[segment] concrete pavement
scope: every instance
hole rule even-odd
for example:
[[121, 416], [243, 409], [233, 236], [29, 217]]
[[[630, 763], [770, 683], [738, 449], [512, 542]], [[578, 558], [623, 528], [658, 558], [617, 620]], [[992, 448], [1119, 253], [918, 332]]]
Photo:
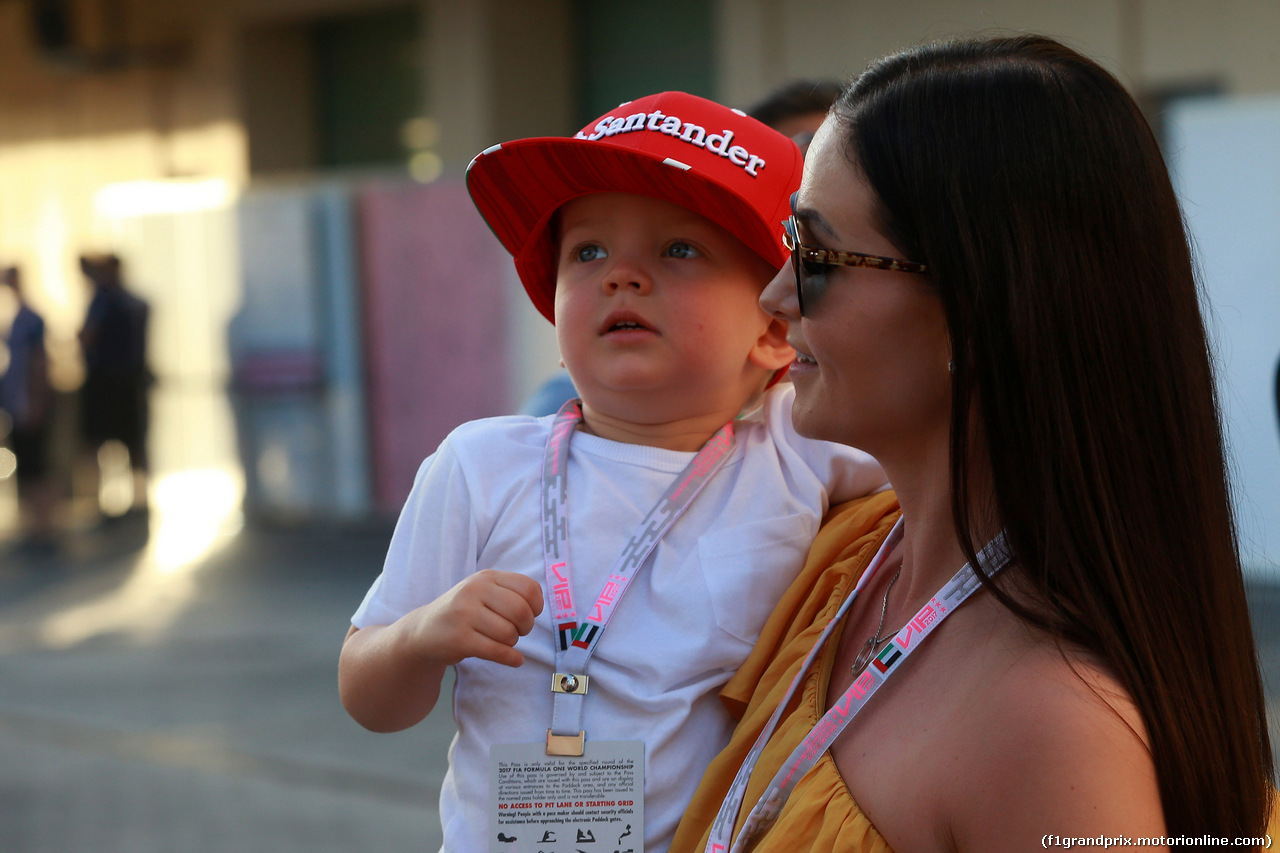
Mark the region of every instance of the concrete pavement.
[[[321, 853], [367, 849], [435, 851], [441, 838], [435, 807], [452, 725], [445, 707], [409, 733], [370, 735], [348, 719], [336, 699], [336, 655], [350, 615], [379, 568], [390, 529], [282, 528], [183, 532], [167, 544], [138, 519], [74, 535], [55, 554], [12, 549], [0, 557], [0, 853]], [[1274, 740], [1280, 740], [1280, 587], [1253, 588], [1256, 630], [1270, 687]]]
[[244, 851], [436, 850], [441, 837], [434, 808], [453, 726], [445, 706], [409, 733], [374, 736], [348, 719], [337, 700], [334, 664], [349, 617], [379, 568], [389, 531], [247, 530], [227, 539], [189, 566], [165, 574], [155, 571], [141, 532], [128, 522], [77, 538], [61, 555], [9, 553], [0, 567], [0, 851], [7, 853], [154, 853]]

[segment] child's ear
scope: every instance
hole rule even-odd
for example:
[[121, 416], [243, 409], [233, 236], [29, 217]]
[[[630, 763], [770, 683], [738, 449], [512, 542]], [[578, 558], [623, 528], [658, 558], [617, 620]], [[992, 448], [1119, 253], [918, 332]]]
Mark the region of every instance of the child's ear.
[[795, 357], [795, 351], [786, 341], [788, 325], [786, 320], [770, 316], [768, 325], [756, 342], [749, 354], [748, 360], [752, 365], [763, 368], [771, 373], [789, 365]]

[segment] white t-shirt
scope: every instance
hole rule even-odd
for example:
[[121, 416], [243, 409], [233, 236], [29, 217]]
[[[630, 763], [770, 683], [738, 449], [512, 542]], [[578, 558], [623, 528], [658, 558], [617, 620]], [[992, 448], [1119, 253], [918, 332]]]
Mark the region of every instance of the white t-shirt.
[[[845, 446], [798, 437], [791, 424], [792, 388], [770, 389], [761, 407], [736, 423], [737, 444], [728, 460], [657, 547], [648, 564], [636, 573], [587, 666], [592, 686], [581, 718], [588, 740], [642, 740], [645, 744], [645, 850], [663, 853], [708, 763], [727, 742], [734, 723], [716, 695], [749, 653], [776, 601], [798, 572], [827, 506], [887, 487], [881, 468], [869, 455]], [[356, 627], [386, 625], [443, 594], [471, 573], [488, 568], [524, 574], [546, 587], [541, 541], [540, 480], [545, 446], [554, 418], [502, 417], [471, 422], [456, 429], [422, 465], [394, 533], [383, 571], [351, 620]], [[555, 640], [547, 606], [530, 634], [518, 641], [526, 662], [517, 669], [471, 658], [459, 663], [452, 706], [458, 726], [440, 799], [445, 851], [465, 853], [488, 850], [489, 746], [496, 743], [542, 743], [551, 720]], [[578, 431], [572, 439], [567, 474], [567, 514], [575, 600], [592, 602], [636, 526], [695, 454], [615, 442]]]

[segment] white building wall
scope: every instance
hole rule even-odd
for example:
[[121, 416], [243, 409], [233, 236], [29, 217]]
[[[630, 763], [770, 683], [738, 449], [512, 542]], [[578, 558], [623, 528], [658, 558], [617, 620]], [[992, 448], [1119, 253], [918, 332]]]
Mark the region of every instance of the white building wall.
[[1280, 415], [1276, 407], [1276, 372], [1280, 367], [1280, 97], [1190, 102], [1178, 105], [1169, 114], [1169, 156], [1203, 276], [1217, 364], [1220, 396], [1225, 420], [1243, 562], [1255, 574], [1280, 582]]

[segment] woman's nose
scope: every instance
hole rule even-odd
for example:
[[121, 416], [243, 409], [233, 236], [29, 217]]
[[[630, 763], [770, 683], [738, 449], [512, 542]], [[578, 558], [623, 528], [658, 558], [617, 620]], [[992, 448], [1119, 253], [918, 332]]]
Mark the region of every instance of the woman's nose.
[[759, 302], [764, 311], [771, 316], [789, 320], [797, 320], [800, 316], [794, 273], [791, 264], [786, 264], [780, 269], [761, 294]]

